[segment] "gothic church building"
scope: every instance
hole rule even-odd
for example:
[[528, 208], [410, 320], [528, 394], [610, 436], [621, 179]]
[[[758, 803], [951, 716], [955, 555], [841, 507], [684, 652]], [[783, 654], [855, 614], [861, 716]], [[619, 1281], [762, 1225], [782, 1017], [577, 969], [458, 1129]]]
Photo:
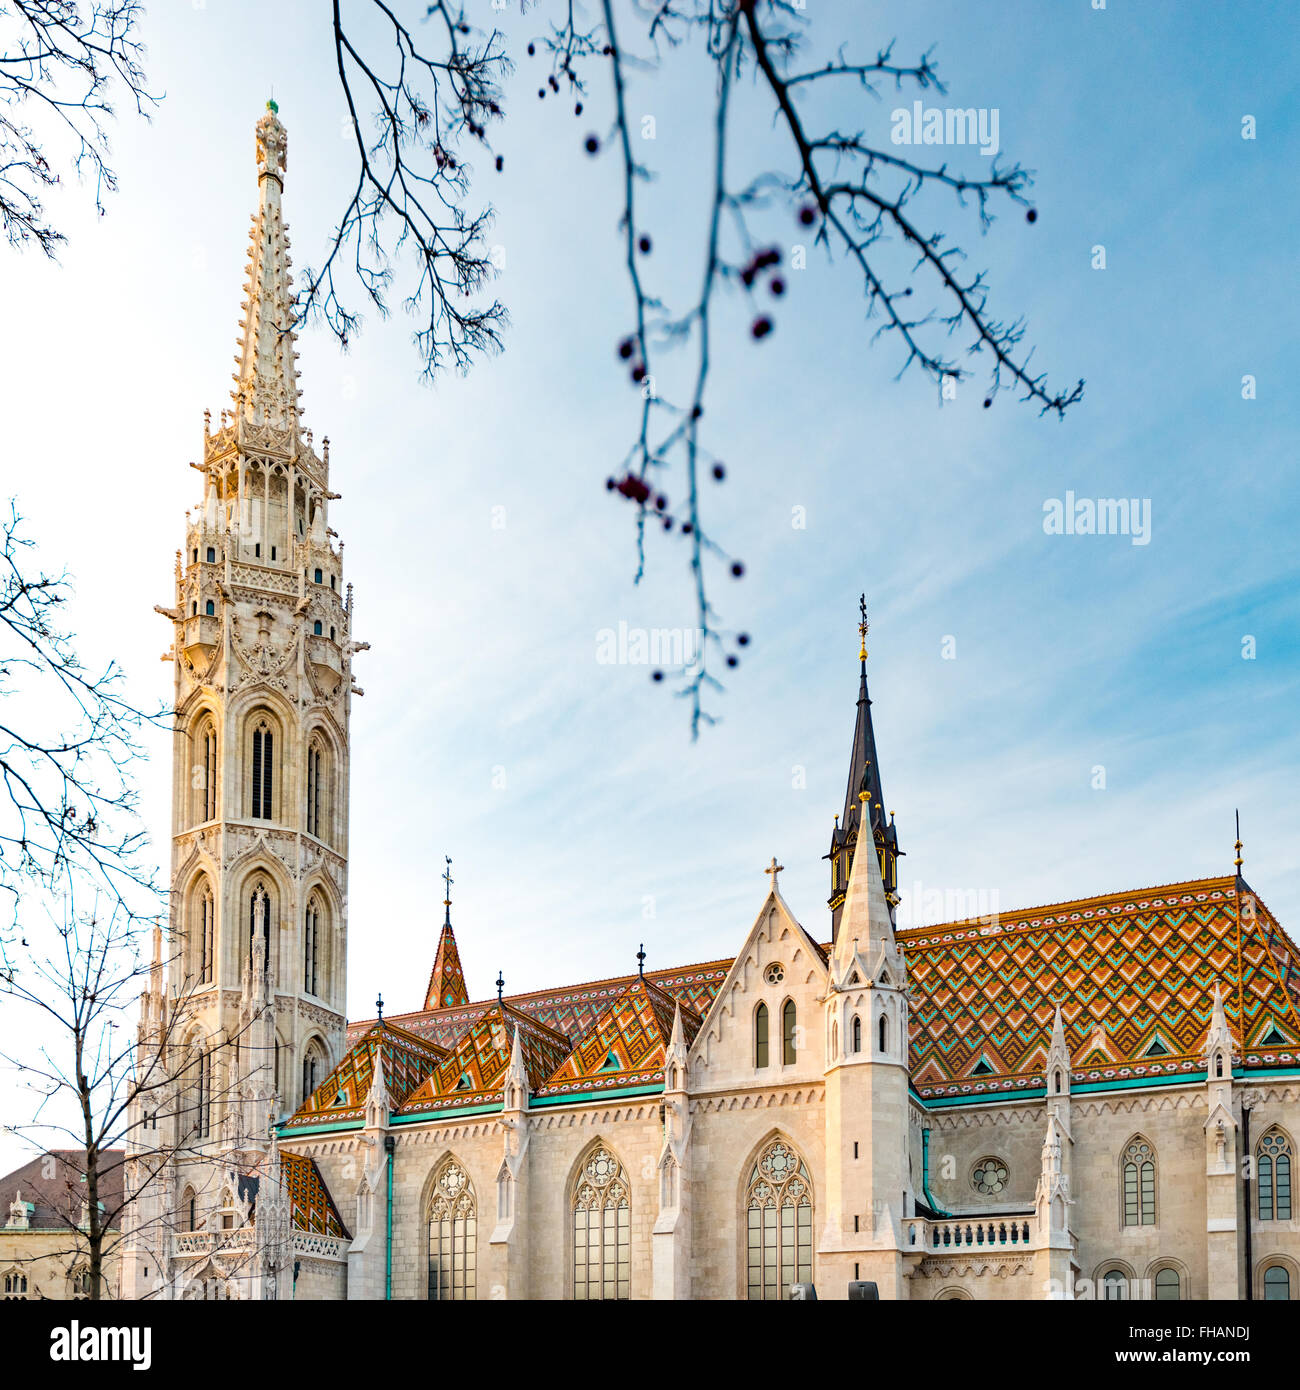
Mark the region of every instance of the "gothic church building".
[[258, 191], [233, 406], [204, 431], [202, 503], [187, 518], [172, 607], [176, 722], [171, 924], [142, 1007], [140, 1047], [167, 1065], [169, 1102], [137, 1117], [132, 1163], [159, 1178], [141, 1185], [121, 1269], [127, 1297], [229, 1299], [737, 1299], [840, 1298], [869, 1281], [882, 1299], [1300, 1298], [1300, 1227], [1292, 1204], [1300, 1103], [1300, 954], [1236, 866], [1234, 873], [931, 927], [896, 928], [898, 833], [885, 813], [863, 649], [845, 804], [829, 847], [830, 912], [804, 925], [781, 894], [778, 864], [728, 958], [509, 996], [470, 997], [447, 906], [422, 1010], [348, 1024], [345, 1017], [350, 703], [356, 642], [341, 546], [329, 526], [330, 458], [300, 423], [283, 193], [287, 138], [273, 106], [257, 125]]

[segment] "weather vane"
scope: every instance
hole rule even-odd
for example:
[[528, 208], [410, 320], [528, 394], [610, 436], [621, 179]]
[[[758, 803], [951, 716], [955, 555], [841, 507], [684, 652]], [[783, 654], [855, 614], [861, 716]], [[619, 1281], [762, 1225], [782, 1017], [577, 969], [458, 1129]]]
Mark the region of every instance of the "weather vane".
[[860, 597], [860, 622], [859, 626], [860, 640], [859, 660], [863, 662], [867, 659], [866, 638], [869, 628], [866, 609], [865, 592]]
[[452, 861], [450, 856], [445, 856], [446, 868], [443, 875], [445, 887], [445, 905], [450, 906], [451, 896], [451, 886], [454, 881], [451, 874], [451, 867]]

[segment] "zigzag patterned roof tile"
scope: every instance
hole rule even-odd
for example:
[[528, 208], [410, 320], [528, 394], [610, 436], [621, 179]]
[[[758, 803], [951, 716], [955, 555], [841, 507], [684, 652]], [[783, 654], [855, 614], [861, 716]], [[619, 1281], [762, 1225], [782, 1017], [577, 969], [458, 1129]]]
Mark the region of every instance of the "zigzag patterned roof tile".
[[395, 1105], [410, 1095], [447, 1055], [447, 1050], [418, 1035], [385, 1020], [373, 1024], [355, 1041], [335, 1068], [285, 1125], [287, 1130], [315, 1124], [361, 1118], [374, 1075], [376, 1050], [382, 1049], [385, 1084]]
[[[610, 1089], [662, 1082], [665, 1057], [679, 1001], [648, 979], [636, 978], [618, 999], [608, 1006], [562, 1064], [535, 1093], [542, 1096]], [[680, 1005], [686, 1042], [689, 1047], [703, 1022], [690, 1006]]]

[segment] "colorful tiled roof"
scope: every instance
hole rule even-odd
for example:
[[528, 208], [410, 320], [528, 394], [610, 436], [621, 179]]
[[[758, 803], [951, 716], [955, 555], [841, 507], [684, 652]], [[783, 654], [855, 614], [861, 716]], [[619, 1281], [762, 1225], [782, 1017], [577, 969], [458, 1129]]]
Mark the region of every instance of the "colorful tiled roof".
[[[1021, 910], [991, 922], [973, 919], [898, 932], [908, 966], [911, 1003], [911, 1067], [914, 1086], [924, 1100], [970, 1099], [1040, 1088], [1055, 1007], [1060, 1002], [1078, 1084], [1166, 1078], [1198, 1072], [1216, 985], [1220, 985], [1242, 1065], [1251, 1068], [1300, 1066], [1300, 953], [1261, 901], [1243, 885], [1240, 933], [1236, 879], [1225, 876]], [[527, 1028], [522, 1034], [533, 1093], [547, 1096], [656, 1083], [661, 1077], [663, 1016], [678, 1001], [691, 1039], [733, 963], [720, 960], [646, 975], [646, 997], [635, 997], [636, 975], [508, 998], [505, 1009], [538, 1025], [551, 1048], [575, 1038], [546, 1072], [539, 1072], [541, 1051]], [[480, 1103], [499, 1096], [512, 1034], [491, 1028], [496, 1002], [401, 1016], [402, 1031], [459, 1051], [402, 1109], [407, 1114]], [[464, 1074], [475, 1090], [454, 1089]], [[369, 1023], [352, 1026], [363, 1037]]]
[[309, 1157], [282, 1149], [279, 1155], [282, 1179], [289, 1199], [291, 1224], [296, 1230], [350, 1239], [349, 1233], [344, 1225], [314, 1160]]
[[[679, 1001], [649, 980], [636, 978], [616, 1001], [609, 1005], [561, 1065], [535, 1093], [540, 1096], [585, 1093], [662, 1082], [665, 1056]], [[685, 1037], [688, 1047], [701, 1025], [701, 1019], [689, 1006], [681, 1006]]]
[[443, 925], [426, 994], [425, 1010], [466, 1005], [469, 1001], [468, 991], [451, 924], [448, 919]]
[[1235, 880], [1230, 876], [1035, 908], [989, 923], [974, 920], [900, 933], [910, 974], [912, 1082], [921, 1098], [968, 1097], [1040, 1087], [1055, 1005], [1060, 1004], [1077, 1083], [1167, 1077], [1198, 1071], [1217, 984], [1222, 987], [1228, 1020], [1248, 1066], [1300, 1064], [1300, 1015], [1296, 1015], [1299, 956], [1262, 903], [1245, 889], [1240, 933]]
[[530, 1090], [537, 1088], [571, 1052], [571, 1040], [504, 1002], [493, 1003], [398, 1110], [404, 1115], [433, 1110], [461, 1109], [483, 1104], [499, 1098], [511, 1059], [514, 1038], [517, 1031]]
[[[577, 1039], [589, 1032], [605, 1009], [624, 994], [637, 976], [633, 974], [599, 981], [505, 997], [505, 1003], [566, 1037]], [[662, 971], [646, 972], [646, 978], [703, 1018], [733, 961], [729, 958]], [[426, 1010], [395, 1016], [393, 1021], [408, 1031], [448, 1049], [454, 1046], [471, 1024], [485, 1015], [490, 1004], [480, 1001], [461, 1008]], [[364, 1020], [349, 1024], [348, 1037], [351, 1042], [365, 1033], [374, 1020]]]
[[446, 1049], [385, 1020], [370, 1026], [350, 1048], [333, 1071], [286, 1124], [286, 1128], [361, 1118], [374, 1075], [376, 1053], [382, 1050], [385, 1085], [395, 1105], [418, 1087], [420, 1083], [447, 1056]]

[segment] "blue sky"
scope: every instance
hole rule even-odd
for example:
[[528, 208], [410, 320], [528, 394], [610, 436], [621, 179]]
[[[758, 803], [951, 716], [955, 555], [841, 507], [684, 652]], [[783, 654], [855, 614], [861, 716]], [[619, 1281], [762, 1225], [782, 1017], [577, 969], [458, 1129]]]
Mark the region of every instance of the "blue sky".
[[[718, 958], [737, 949], [768, 887], [761, 868], [777, 854], [787, 899], [810, 929], [827, 934], [825, 843], [844, 788], [857, 678], [857, 593], [870, 594], [872, 691], [885, 790], [905, 851], [902, 886], [981, 893], [1006, 909], [1230, 871], [1233, 807], [1242, 808], [1248, 879], [1294, 935], [1300, 915], [1296, 782], [1298, 679], [1294, 365], [1297, 217], [1294, 14], [1286, 4], [1070, 4], [815, 4], [813, 47], [869, 53], [893, 36], [903, 59], [933, 46], [952, 105], [998, 108], [1003, 155], [1036, 171], [1036, 226], [1011, 212], [984, 238], [968, 215], [941, 214], [990, 279], [998, 313], [1027, 316], [1038, 363], [1063, 384], [1085, 376], [1088, 393], [1062, 424], [1003, 397], [985, 412], [980, 378], [947, 404], [863, 323], [860, 286], [841, 264], [794, 273], [770, 340], [751, 344], [741, 301], [722, 310], [707, 443], [730, 464], [727, 483], [706, 493], [709, 519], [748, 574], [712, 581], [722, 620], [754, 640], [714, 708], [723, 721], [691, 744], [686, 709], [640, 667], [596, 662], [601, 628], [692, 624], [680, 541], [652, 544], [647, 581], [635, 589], [631, 512], [602, 486], [629, 444], [637, 405], [613, 350], [631, 320], [617, 231], [618, 168], [581, 150], [586, 131], [605, 129], [608, 93], [593, 88], [588, 119], [535, 95], [540, 73], [521, 53], [546, 10], [505, 22], [520, 69], [510, 83], [499, 176], [483, 161], [474, 189], [493, 200], [511, 324], [502, 356], [422, 387], [403, 318], [368, 323], [347, 357], [319, 330], [300, 342], [306, 422], [331, 438], [335, 508], [362, 640], [353, 726], [349, 995], [353, 1016], [419, 1007], [441, 917], [442, 854], [455, 857], [455, 924], [472, 995], [488, 996], [499, 968], [512, 992], [626, 972], [642, 939], [652, 967]], [[151, 605], [170, 601], [172, 560], [196, 487], [203, 409], [226, 405], [255, 177], [252, 128], [272, 87], [290, 136], [286, 207], [298, 265], [318, 260], [350, 175], [320, 7], [207, 2], [152, 7], [149, 73], [166, 98], [150, 125], [124, 118], [114, 135], [122, 188], [98, 221], [81, 195], [55, 201], [71, 240], [57, 267], [5, 252], [4, 470], [52, 561], [68, 563], [80, 582], [75, 618], [88, 654], [116, 653], [142, 699], [166, 696], [168, 628]], [[656, 115], [658, 184], [646, 195], [656, 286], [675, 294], [698, 278], [706, 147], [699, 66], [686, 56], [631, 93], [632, 110]], [[1044, 535], [1043, 503], [1065, 495], [1151, 499], [1152, 539]], [[167, 742], [160, 738], [141, 782], [161, 861], [169, 823]], [[792, 167], [756, 107], [736, 154], [747, 167]], [[887, 136], [894, 96], [872, 103], [844, 88], [833, 119]], [[766, 233], [789, 246], [799, 230], [778, 218]]]

